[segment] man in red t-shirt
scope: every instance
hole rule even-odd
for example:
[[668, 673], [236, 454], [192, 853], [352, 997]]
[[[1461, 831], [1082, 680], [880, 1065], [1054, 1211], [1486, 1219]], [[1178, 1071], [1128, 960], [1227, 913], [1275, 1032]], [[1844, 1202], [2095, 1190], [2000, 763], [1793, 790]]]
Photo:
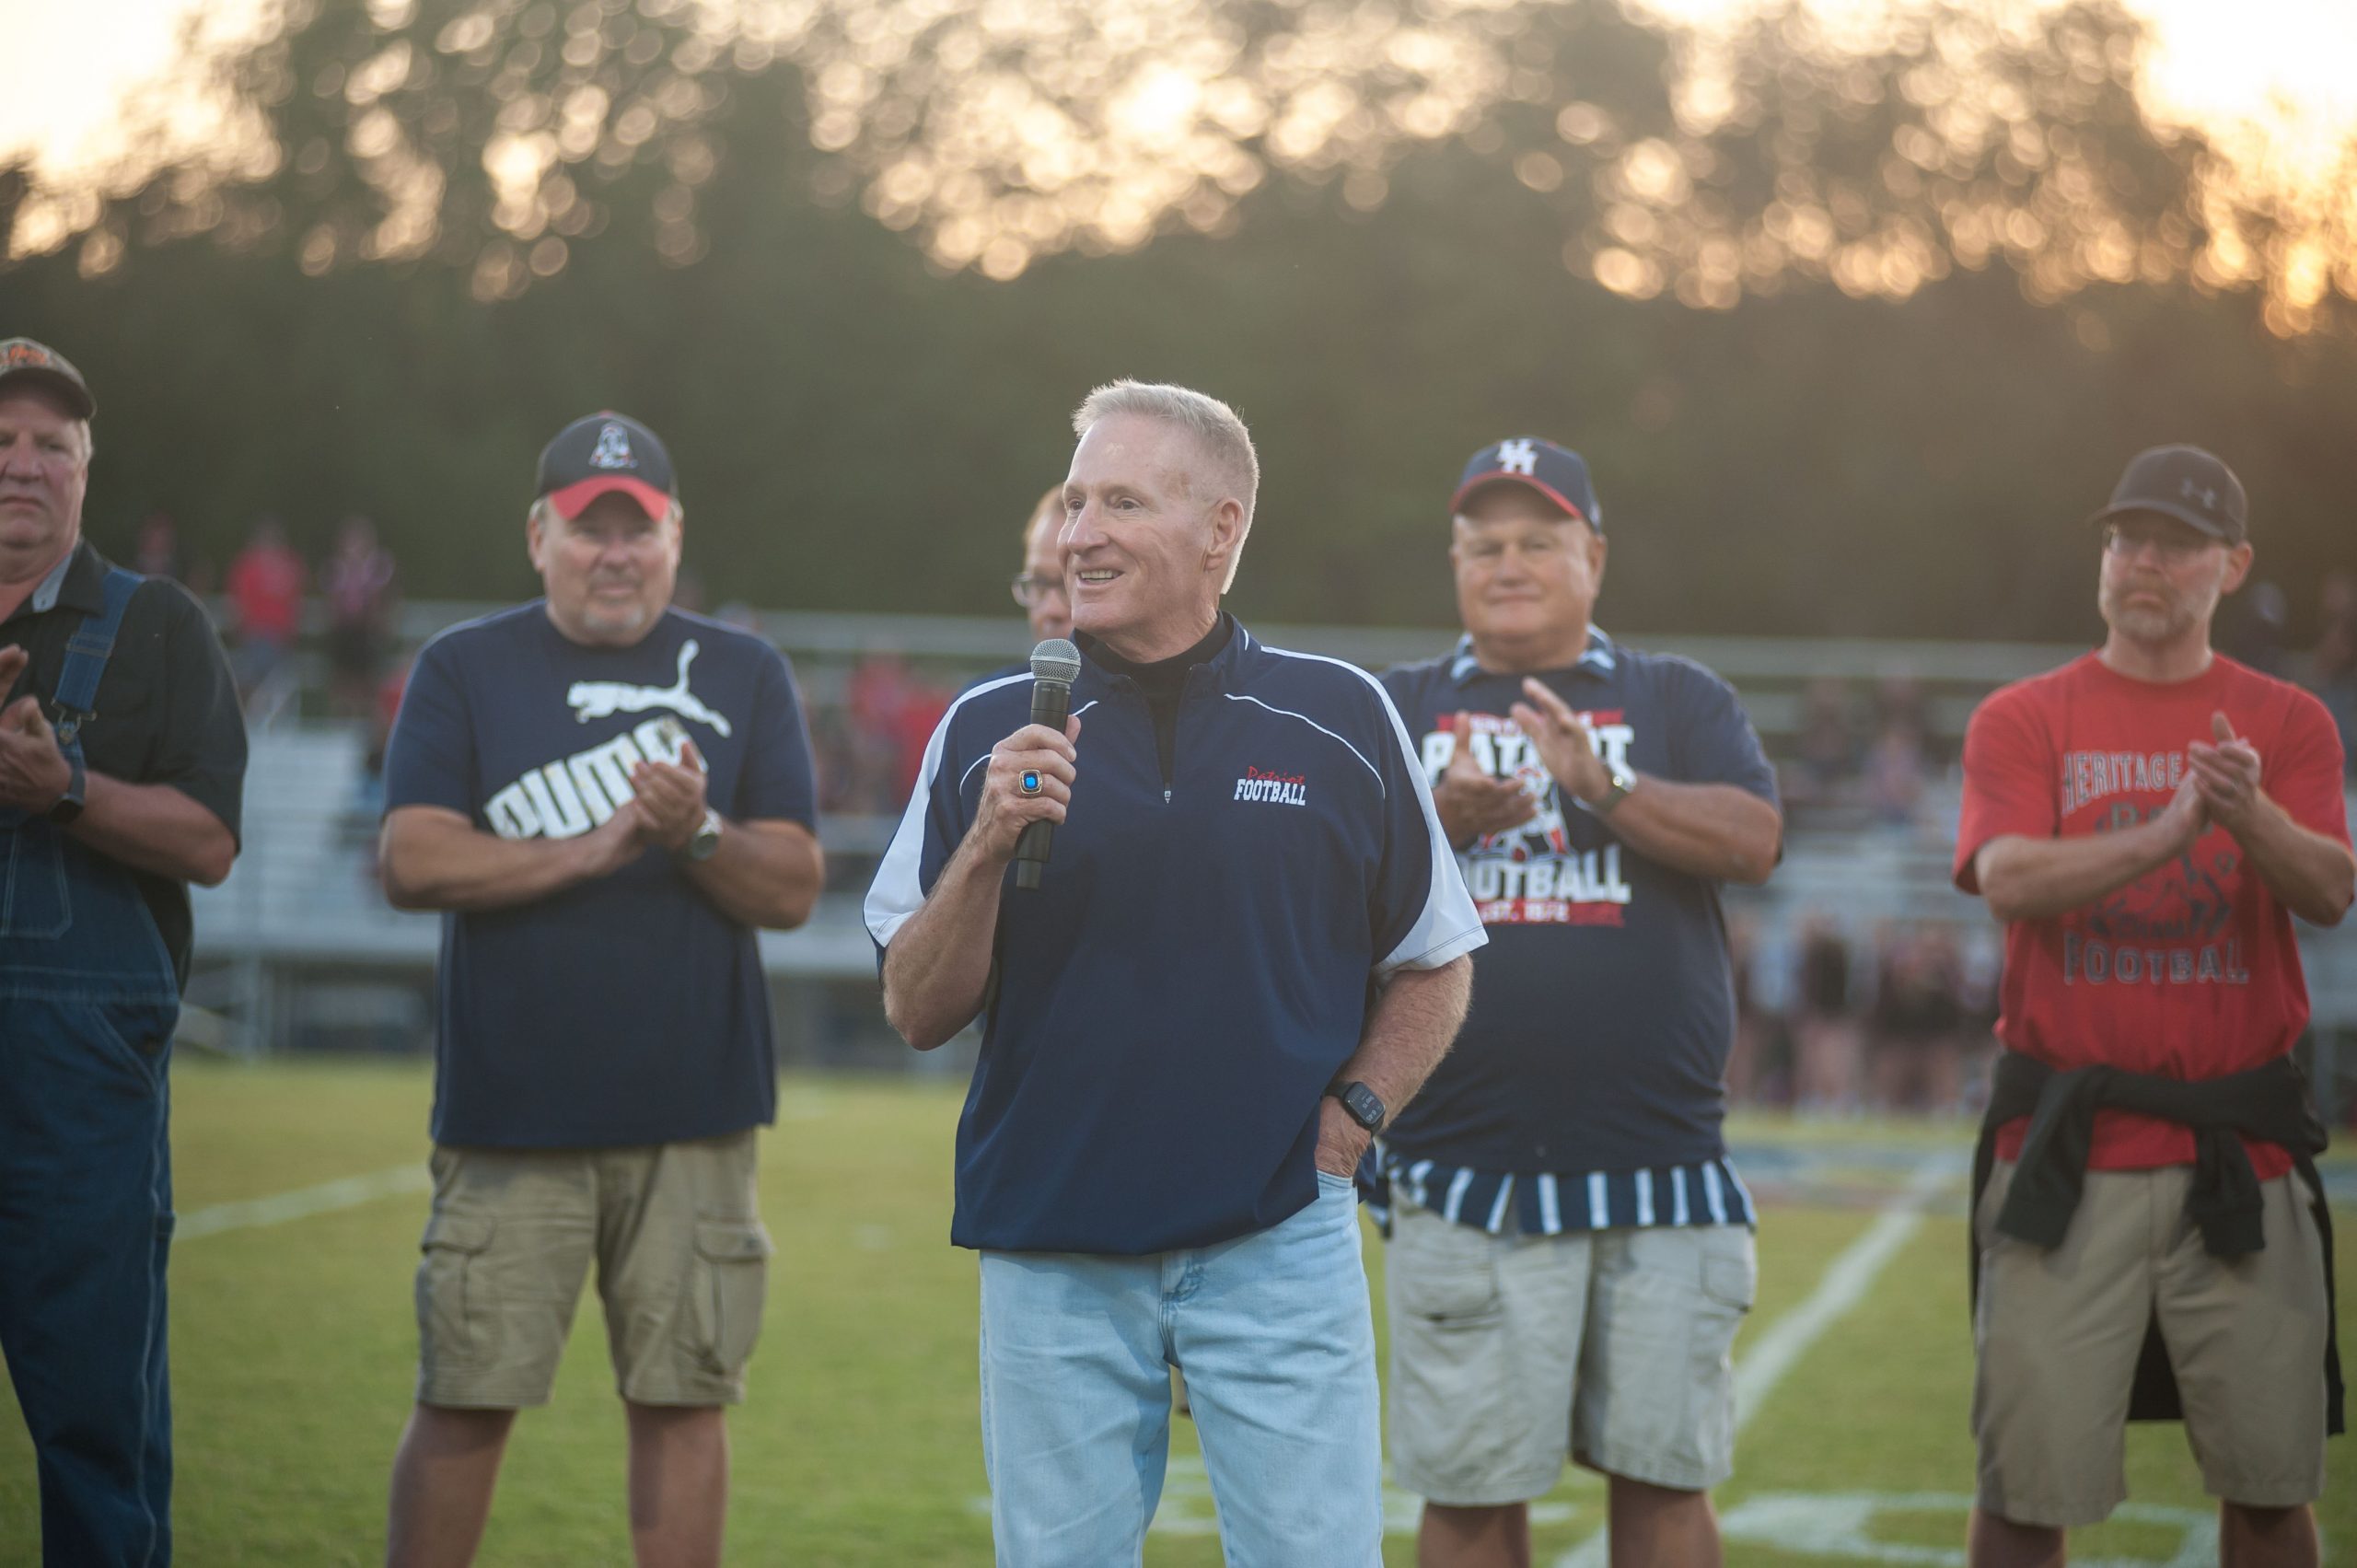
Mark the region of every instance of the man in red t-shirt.
[[[2099, 605], [2109, 632], [2102, 649], [1991, 696], [1969, 725], [1955, 880], [2008, 924], [2000, 1038], [2035, 1078], [2100, 1065], [2141, 1075], [2165, 1098], [2178, 1082], [2254, 1081], [2291, 1051], [2310, 1013], [2291, 917], [2331, 925], [2349, 909], [2357, 877], [2345, 814], [2340, 739], [2316, 698], [2212, 652], [2211, 621], [2222, 597], [2243, 583], [2252, 562], [2243, 487], [2221, 460], [2197, 447], [2166, 446], [2134, 459], [2103, 513]], [[2290, 1148], [2245, 1135], [2239, 1144], [2258, 1182], [2248, 1251], [2222, 1258], [2205, 1224], [2194, 1124], [2109, 1107], [2109, 1086], [2084, 1077], [2085, 1172], [2074, 1206], [2056, 1218], [2060, 1245], [2038, 1247], [1996, 1225], [2024, 1156], [2025, 1118], [1996, 1126], [1993, 1175], [1975, 1211], [1980, 1263], [1973, 1419], [1980, 1462], [1969, 1556], [1975, 1568], [2061, 1563], [2065, 1527], [2101, 1521], [2125, 1495], [2121, 1432], [2148, 1324], [2158, 1321], [2205, 1486], [2222, 1500], [2222, 1548], [2228, 1563], [2315, 1565], [2318, 1551], [2311, 1505], [2323, 1485], [2328, 1318], [2324, 1248]]]

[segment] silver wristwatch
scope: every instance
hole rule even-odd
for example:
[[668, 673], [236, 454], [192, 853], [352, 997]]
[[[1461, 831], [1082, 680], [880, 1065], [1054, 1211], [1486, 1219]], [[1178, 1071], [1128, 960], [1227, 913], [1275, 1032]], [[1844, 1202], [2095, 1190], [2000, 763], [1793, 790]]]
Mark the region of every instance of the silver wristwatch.
[[682, 858], [690, 862], [699, 863], [709, 860], [718, 850], [726, 821], [717, 810], [708, 807], [703, 819], [679, 853]]
[[1597, 817], [1608, 816], [1637, 785], [1637, 777], [1632, 771], [1620, 764], [1608, 764], [1609, 788], [1599, 799], [1590, 805], [1589, 809]]

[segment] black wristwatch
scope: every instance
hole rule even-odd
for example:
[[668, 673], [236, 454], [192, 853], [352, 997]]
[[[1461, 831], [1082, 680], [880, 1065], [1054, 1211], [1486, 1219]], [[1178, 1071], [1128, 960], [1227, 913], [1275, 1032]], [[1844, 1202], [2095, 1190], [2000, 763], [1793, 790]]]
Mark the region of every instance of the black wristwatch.
[[1382, 1099], [1361, 1081], [1330, 1084], [1326, 1091], [1327, 1095], [1339, 1100], [1352, 1119], [1370, 1133], [1380, 1131], [1387, 1112]]
[[46, 814], [48, 822], [60, 827], [69, 825], [83, 813], [87, 785], [87, 774], [84, 761], [77, 751], [68, 751], [67, 756], [71, 769], [69, 784]]

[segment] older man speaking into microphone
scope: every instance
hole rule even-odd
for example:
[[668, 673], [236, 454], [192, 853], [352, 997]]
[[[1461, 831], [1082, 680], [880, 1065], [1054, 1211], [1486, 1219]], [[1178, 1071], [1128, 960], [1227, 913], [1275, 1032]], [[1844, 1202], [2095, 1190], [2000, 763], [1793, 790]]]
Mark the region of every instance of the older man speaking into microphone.
[[[1030, 724], [1035, 683], [1020, 674], [974, 688], [944, 717], [866, 905], [891, 1021], [919, 1050], [937, 1047], [979, 1016], [984, 1041], [958, 1133], [953, 1242], [980, 1250], [983, 1433], [999, 1562], [1030, 1568], [1137, 1563], [1163, 1481], [1173, 1365], [1185, 1369], [1229, 1562], [1243, 1568], [1374, 1568], [1381, 1541], [1378, 1394], [1351, 1174], [1373, 1133], [1411, 1097], [1455, 1036], [1469, 994], [1468, 953], [1484, 940], [1405, 731], [1378, 683], [1348, 665], [1263, 646], [1221, 609], [1252, 521], [1259, 468], [1248, 432], [1226, 404], [1183, 388], [1120, 381], [1096, 390], [1078, 410], [1062, 537], [1079, 656], [1064, 725]], [[1027, 826], [1053, 834], [1035, 889], [1010, 872]]]

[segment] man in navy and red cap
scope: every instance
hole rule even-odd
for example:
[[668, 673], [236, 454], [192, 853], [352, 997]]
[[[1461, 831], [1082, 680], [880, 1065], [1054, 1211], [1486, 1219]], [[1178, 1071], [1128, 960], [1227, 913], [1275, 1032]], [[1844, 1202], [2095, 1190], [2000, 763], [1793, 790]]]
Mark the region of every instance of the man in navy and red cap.
[[2247, 577], [2253, 557], [2243, 484], [2214, 454], [2178, 444], [2136, 456], [2093, 523], [2102, 533], [2097, 603], [2108, 631], [2101, 648], [1989, 696], [1968, 726], [1955, 881], [2007, 924], [1998, 1061], [1975, 1171], [1976, 1376], [1972, 1416], [1980, 1465], [1968, 1552], [1977, 1568], [2061, 1562], [2068, 1528], [2101, 1522], [2125, 1496], [2124, 1422], [2181, 1417], [2207, 1491], [2221, 1500], [2221, 1561], [2245, 1565], [2315, 1565], [2327, 1435], [2343, 1421], [2331, 1307], [2330, 1232], [2314, 1164], [2326, 1138], [2291, 1053], [2311, 1014], [2293, 920], [2338, 924], [2357, 891], [2336, 726], [2315, 696], [2215, 654], [2210, 637], [2218, 604]]
[[630, 1439], [630, 1517], [640, 1561], [716, 1563], [726, 1497], [726, 1405], [738, 1401], [761, 1310], [770, 1243], [755, 1210], [755, 1128], [772, 1120], [775, 1065], [757, 930], [800, 925], [821, 886], [811, 761], [798, 699], [785, 661], [759, 637], [671, 608], [684, 522], [669, 454], [644, 424], [610, 412], [572, 423], [543, 450], [526, 535], [545, 598], [446, 632], [421, 651], [389, 745], [382, 881], [397, 906], [443, 911], [432, 1206], [416, 1289], [422, 1353], [416, 1405], [393, 1470], [389, 1562], [444, 1564], [472, 1559], [515, 1411], [546, 1401], [585, 1275], [594, 1259]]
[[[160, 1568], [170, 1562], [171, 1433], [167, 1368], [166, 1266], [172, 1225], [167, 1068], [192, 947], [189, 882], [220, 883], [236, 857], [247, 744], [233, 680], [205, 611], [180, 585], [113, 566], [81, 535], [96, 404], [79, 371], [52, 349], [18, 337], [0, 342], [0, 1343], [38, 1461], [42, 1560], [52, 1564]], [[12, 1521], [13, 1539], [29, 1548], [29, 1521]]]
[[1698, 664], [1616, 644], [1592, 623], [1608, 547], [1585, 462], [1553, 442], [1521, 436], [1483, 447], [1468, 464], [1453, 494], [1450, 555], [1465, 635], [1452, 653], [1383, 678], [1420, 752], [1490, 942], [1476, 953], [1472, 1008], [1455, 1049], [1385, 1134], [1381, 1163], [1390, 1196], [1390, 1449], [1396, 1481], [1426, 1498], [1418, 1562], [1437, 1568], [1530, 1562], [1527, 1502], [1552, 1490], [1567, 1456], [1607, 1475], [1613, 1562], [1695, 1568], [1720, 1560], [1708, 1490], [1731, 1473], [1734, 1405], [1729, 1346], [1754, 1292], [1753, 1211], [1722, 1141], [1723, 1077], [1735, 1028], [1720, 884], [1765, 880], [1779, 855], [1781, 822], [1771, 768], [1731, 689]]

